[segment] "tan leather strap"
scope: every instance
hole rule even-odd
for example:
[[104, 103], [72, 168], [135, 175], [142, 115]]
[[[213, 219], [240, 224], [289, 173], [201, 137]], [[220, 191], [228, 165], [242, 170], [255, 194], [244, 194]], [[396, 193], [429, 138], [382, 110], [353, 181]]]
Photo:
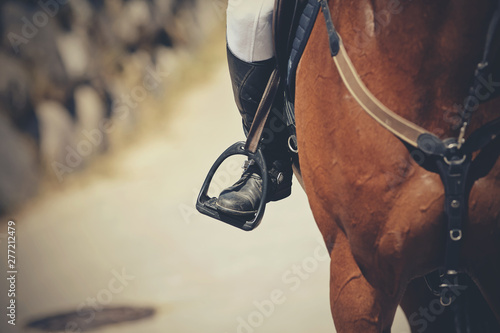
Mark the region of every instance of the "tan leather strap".
[[418, 147], [417, 140], [420, 135], [425, 134], [434, 135], [417, 125], [407, 120], [393, 112], [375, 97], [368, 89], [362, 81], [348, 55], [341, 39], [339, 43], [340, 48], [338, 53], [333, 59], [344, 83], [351, 94], [363, 109], [367, 113], [379, 123], [396, 136], [415, 147]]
[[279, 69], [275, 68], [272, 73], [266, 87], [260, 102], [250, 129], [248, 134], [247, 139], [245, 146], [245, 150], [254, 153], [257, 151], [264, 127], [270, 112], [277, 92], [280, 84], [280, 77], [278, 74], [278, 70]]

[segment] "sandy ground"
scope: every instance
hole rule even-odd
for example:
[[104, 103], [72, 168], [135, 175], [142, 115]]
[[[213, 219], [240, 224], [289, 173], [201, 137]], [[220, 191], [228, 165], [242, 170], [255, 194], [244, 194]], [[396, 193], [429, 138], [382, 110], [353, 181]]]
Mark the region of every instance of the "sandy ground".
[[[212, 162], [229, 144], [242, 139], [239, 116], [234, 108], [226, 66], [221, 62], [216, 71], [183, 99], [164, 130], [134, 144], [116, 157], [111, 177], [97, 177], [84, 186], [75, 186], [42, 198], [14, 216], [17, 223], [17, 237], [16, 326], [7, 325], [4, 313], [0, 323], [0, 332], [39, 332], [25, 326], [28, 321], [64, 312], [75, 312], [94, 301], [95, 313], [99, 313], [102, 306], [130, 306], [155, 308], [155, 316], [140, 321], [104, 326], [95, 331], [105, 333], [168, 332], [241, 333], [290, 332], [335, 332], [330, 313], [328, 295], [329, 259], [308, 206], [307, 198], [296, 181], [293, 195], [286, 200], [269, 205], [263, 223], [254, 231], [247, 233], [201, 215], [194, 210], [195, 196]], [[399, 312], [393, 329], [394, 333], [409, 333], [408, 325]], [[3, 278], [0, 283], [2, 306], [5, 313], [7, 282]], [[0, 248], [6, 254], [6, 228], [4, 220], [0, 232], [4, 233]], [[221, 188], [230, 181], [221, 177], [217, 179]], [[6, 271], [6, 255], [1, 255], [2, 270]], [[224, 171], [235, 174], [241, 171], [228, 167]]]

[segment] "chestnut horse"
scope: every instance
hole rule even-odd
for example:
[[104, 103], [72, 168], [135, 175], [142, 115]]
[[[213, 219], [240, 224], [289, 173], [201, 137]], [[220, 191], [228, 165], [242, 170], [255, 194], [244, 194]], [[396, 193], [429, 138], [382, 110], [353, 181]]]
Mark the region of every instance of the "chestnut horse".
[[[446, 332], [452, 328], [439, 328], [440, 316], [428, 310], [430, 305], [441, 311], [435, 303], [419, 299], [423, 276], [443, 265], [447, 233], [444, 209], [444, 190], [439, 175], [428, 171], [416, 164], [401, 141], [381, 126], [362, 109], [346, 88], [330, 55], [325, 22], [320, 12], [298, 69], [296, 89], [296, 119], [300, 164], [304, 185], [314, 216], [331, 256], [330, 300], [333, 319], [339, 333], [351, 332], [356, 333], [389, 332], [398, 305], [402, 304], [415, 332]], [[488, 0], [469, 1], [431, 0], [400, 1], [390, 0], [330, 0], [332, 18], [353, 63], [364, 84], [381, 102], [401, 116], [442, 138], [457, 137], [454, 119], [457, 105], [463, 104], [477, 65], [481, 59], [489, 24], [497, 2]], [[469, 196], [469, 217], [464, 229], [461, 251], [461, 267], [475, 282], [496, 317], [500, 321], [500, 159], [489, 174], [475, 183]], [[495, 99], [481, 105], [473, 115], [468, 134], [488, 122], [500, 116], [500, 99]]]

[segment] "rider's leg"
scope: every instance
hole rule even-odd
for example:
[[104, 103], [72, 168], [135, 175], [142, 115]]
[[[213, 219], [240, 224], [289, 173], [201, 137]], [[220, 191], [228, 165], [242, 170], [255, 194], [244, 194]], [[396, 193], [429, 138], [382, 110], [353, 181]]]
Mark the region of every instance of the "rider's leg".
[[[274, 68], [275, 63], [272, 39], [272, 20], [273, 0], [244, 1], [238, 0], [230, 0], [228, 5], [227, 22], [228, 62], [236, 104], [242, 116], [245, 133], [249, 130], [270, 75]], [[273, 201], [289, 196], [291, 189], [291, 159], [286, 146], [287, 130], [273, 131], [271, 136], [265, 141], [263, 151], [269, 171], [270, 180], [268, 198]], [[238, 182], [222, 192], [217, 201], [218, 209], [226, 213], [236, 215], [244, 215], [255, 212], [262, 197], [262, 180], [256, 167], [251, 165], [244, 173]], [[283, 101], [280, 95], [273, 107], [277, 108], [282, 112]], [[266, 125], [269, 131], [271, 126]]]

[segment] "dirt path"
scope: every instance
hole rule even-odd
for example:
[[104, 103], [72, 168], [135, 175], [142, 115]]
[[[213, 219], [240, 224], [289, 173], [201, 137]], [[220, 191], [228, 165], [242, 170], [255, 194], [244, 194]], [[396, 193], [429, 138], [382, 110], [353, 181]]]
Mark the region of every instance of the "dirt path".
[[[147, 319], [100, 327], [99, 332], [202, 333], [304, 332], [329, 333], [335, 331], [329, 312], [328, 287], [328, 259], [302, 189], [295, 183], [292, 198], [269, 205], [262, 225], [253, 232], [246, 233], [200, 215], [193, 208], [195, 196], [209, 167], [221, 151], [235, 141], [242, 139], [239, 116], [234, 109], [226, 66], [222, 62], [215, 73], [179, 103], [176, 117], [164, 126], [166, 130], [138, 143], [117, 156], [111, 177], [97, 177], [86, 186], [70, 188], [43, 198], [16, 215], [18, 241], [17, 324], [14, 328], [1, 319], [0, 332], [39, 332], [25, 327], [28, 321], [60, 313], [73, 313], [73, 319], [66, 318], [66, 332], [79, 331], [72, 323], [96, 324], [106, 313], [106, 308], [124, 306], [154, 309], [155, 314]], [[410, 333], [407, 324], [399, 317], [394, 328], [394, 333]], [[0, 285], [3, 297], [8, 283], [3, 279]], [[93, 310], [82, 311], [83, 305]]]

